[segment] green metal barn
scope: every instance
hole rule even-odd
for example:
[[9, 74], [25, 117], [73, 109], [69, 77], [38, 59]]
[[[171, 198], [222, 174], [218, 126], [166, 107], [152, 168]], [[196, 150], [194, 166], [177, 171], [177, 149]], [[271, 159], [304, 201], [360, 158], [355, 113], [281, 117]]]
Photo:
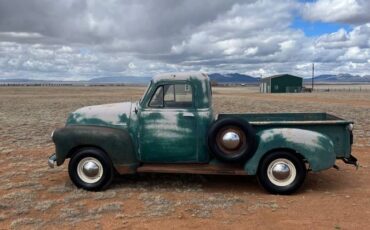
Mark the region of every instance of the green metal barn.
[[260, 92], [265, 93], [297, 93], [302, 91], [303, 83], [303, 79], [300, 77], [288, 74], [282, 74], [280, 75], [276, 75], [264, 78], [261, 79], [260, 88]]

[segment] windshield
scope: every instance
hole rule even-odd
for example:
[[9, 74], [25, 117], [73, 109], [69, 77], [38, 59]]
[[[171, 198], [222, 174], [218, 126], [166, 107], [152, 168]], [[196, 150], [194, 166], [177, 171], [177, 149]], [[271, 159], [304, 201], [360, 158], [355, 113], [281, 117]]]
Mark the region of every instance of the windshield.
[[144, 92], [143, 96], [141, 97], [139, 103], [141, 104], [142, 101], [147, 92], [150, 88], [152, 84], [152, 80], [151, 80], [148, 85], [145, 91]]

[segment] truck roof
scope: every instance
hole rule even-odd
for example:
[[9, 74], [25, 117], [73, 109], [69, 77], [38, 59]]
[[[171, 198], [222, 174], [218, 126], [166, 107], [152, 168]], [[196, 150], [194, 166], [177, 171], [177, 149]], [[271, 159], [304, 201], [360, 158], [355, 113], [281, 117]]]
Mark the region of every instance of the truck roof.
[[209, 76], [205, 73], [199, 72], [174, 72], [172, 73], [164, 73], [156, 75], [153, 78], [153, 82], [155, 83], [159, 81], [168, 80], [185, 80], [196, 79], [201, 81], [205, 80], [209, 80], [208, 77]]

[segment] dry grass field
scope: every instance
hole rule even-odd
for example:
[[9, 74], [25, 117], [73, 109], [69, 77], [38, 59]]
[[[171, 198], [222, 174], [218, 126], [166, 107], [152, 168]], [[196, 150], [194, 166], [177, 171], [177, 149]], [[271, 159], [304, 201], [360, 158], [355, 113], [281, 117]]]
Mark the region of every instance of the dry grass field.
[[109, 189], [103, 192], [88, 192], [78, 189], [71, 184], [67, 172], [67, 164], [51, 170], [47, 165], [47, 158], [54, 150], [50, 138], [50, 134], [54, 128], [63, 126], [67, 113], [83, 106], [132, 100], [138, 100], [144, 91], [142, 87], [0, 87], [0, 229], [58, 229], [62, 228], [109, 229], [251, 229], [369, 229], [370, 222], [370, 91], [352, 92], [330, 92], [298, 94], [277, 94], [273, 95], [257, 93], [257, 88], [214, 88], [214, 104], [216, 112], [326, 112], [355, 121], [353, 153], [359, 159], [361, 167], [357, 170], [353, 167], [338, 161], [339, 171], [332, 169], [319, 173], [309, 173], [303, 188], [297, 193], [290, 196], [280, 196], [270, 195], [260, 188], [255, 177], [241, 177], [149, 174], [132, 176], [124, 176], [117, 178]]

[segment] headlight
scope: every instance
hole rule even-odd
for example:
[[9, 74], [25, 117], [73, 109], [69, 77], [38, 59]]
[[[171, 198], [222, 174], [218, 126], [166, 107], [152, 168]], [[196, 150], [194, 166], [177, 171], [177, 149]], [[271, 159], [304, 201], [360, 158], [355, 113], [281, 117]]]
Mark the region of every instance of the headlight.
[[352, 123], [348, 125], [348, 130], [352, 131], [354, 127], [354, 125]]

